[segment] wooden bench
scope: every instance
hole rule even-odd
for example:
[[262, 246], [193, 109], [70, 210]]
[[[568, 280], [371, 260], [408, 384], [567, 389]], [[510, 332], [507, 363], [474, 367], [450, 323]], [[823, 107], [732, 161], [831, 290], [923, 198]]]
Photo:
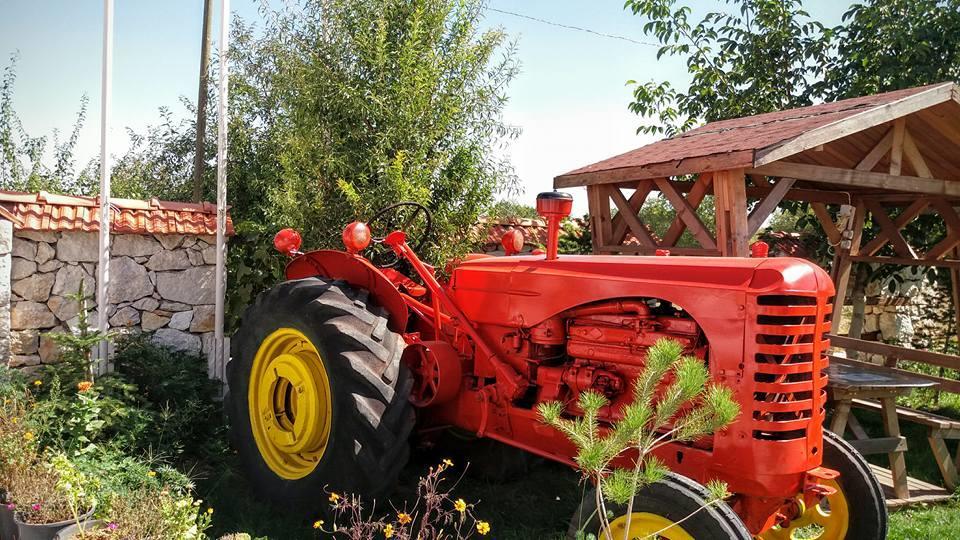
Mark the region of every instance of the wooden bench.
[[[899, 418], [928, 427], [928, 441], [946, 486], [951, 492], [958, 487], [958, 467], [960, 467], [960, 446], [958, 446], [956, 456], [952, 458], [944, 440], [960, 440], [960, 421], [931, 413], [905, 407], [897, 406], [897, 414]], [[851, 404], [856, 408], [866, 409], [881, 413], [882, 405], [874, 400], [854, 399]]]

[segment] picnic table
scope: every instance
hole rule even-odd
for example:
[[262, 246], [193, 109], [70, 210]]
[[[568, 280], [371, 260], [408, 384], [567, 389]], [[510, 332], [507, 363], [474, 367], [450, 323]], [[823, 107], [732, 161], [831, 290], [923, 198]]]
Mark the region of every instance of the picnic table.
[[[908, 479], [905, 462], [906, 438], [901, 436], [896, 398], [909, 393], [915, 389], [936, 387], [939, 383], [902, 372], [868, 367], [861, 365], [854, 366], [832, 362], [828, 368], [828, 394], [835, 407], [829, 430], [843, 437], [846, 427], [850, 428], [856, 440], [849, 442], [863, 455], [886, 453], [889, 458], [894, 492], [897, 498], [909, 499]], [[885, 437], [870, 438], [851, 411], [858, 400], [879, 400]]]

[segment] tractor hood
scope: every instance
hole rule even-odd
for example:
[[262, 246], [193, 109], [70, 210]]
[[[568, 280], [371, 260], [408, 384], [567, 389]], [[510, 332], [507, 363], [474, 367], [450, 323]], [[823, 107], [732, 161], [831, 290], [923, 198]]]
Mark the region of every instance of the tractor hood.
[[699, 297], [705, 305], [720, 295], [734, 294], [742, 299], [747, 294], [816, 294], [829, 289], [832, 296], [833, 286], [829, 276], [820, 268], [807, 260], [792, 258], [666, 257], [568, 255], [549, 262], [540, 256], [478, 258], [463, 263], [454, 270], [449, 289], [461, 307], [472, 320], [484, 320], [494, 315], [529, 326], [559, 312], [583, 304], [607, 299], [633, 297], [653, 297], [671, 301], [691, 311], [696, 308], [689, 305], [691, 296]]

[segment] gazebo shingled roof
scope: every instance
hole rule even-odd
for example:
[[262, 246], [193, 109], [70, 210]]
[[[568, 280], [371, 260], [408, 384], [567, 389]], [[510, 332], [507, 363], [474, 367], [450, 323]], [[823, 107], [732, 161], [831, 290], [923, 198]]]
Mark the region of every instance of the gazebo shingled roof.
[[[960, 153], [960, 91], [954, 83], [941, 83], [817, 105], [709, 123], [701, 127], [557, 176], [554, 185], [560, 188], [743, 168], [759, 168], [781, 160], [817, 166], [855, 167], [861, 158], [881, 141], [889, 129], [888, 122], [909, 115], [910, 132], [916, 145], [926, 147], [931, 177], [960, 181], [960, 165], [954, 157]], [[828, 152], [811, 157], [810, 151], [835, 142]], [[906, 176], [924, 176], [909, 164], [902, 172]], [[937, 141], [941, 131], [947, 131], [950, 137]], [[949, 194], [960, 196], [960, 183]], [[884, 159], [874, 166], [889, 164]]]

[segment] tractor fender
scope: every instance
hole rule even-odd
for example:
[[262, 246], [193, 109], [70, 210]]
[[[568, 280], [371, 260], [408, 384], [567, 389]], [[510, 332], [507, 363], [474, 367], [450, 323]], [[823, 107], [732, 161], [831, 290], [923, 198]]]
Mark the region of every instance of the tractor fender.
[[289, 262], [285, 269], [286, 279], [291, 280], [319, 276], [334, 280], [342, 280], [356, 288], [366, 290], [374, 300], [389, 313], [388, 327], [394, 332], [405, 333], [409, 314], [407, 306], [395, 285], [376, 267], [363, 257], [336, 250], [318, 250], [300, 255]]

